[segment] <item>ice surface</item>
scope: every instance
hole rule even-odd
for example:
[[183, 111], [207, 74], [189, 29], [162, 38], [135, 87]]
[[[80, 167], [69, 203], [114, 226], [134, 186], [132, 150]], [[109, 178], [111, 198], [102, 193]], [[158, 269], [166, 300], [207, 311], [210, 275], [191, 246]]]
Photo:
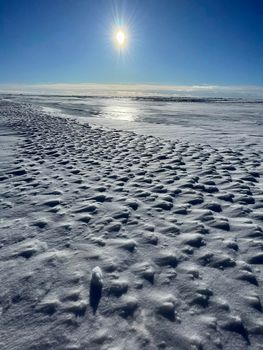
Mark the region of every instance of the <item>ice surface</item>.
[[151, 135], [172, 140], [182, 139], [192, 142], [212, 145], [216, 147], [229, 146], [235, 147], [241, 144], [251, 144], [260, 149], [263, 145], [262, 141], [263, 129], [263, 100], [247, 99], [221, 98], [163, 97], [143, 97], [109, 98], [81, 96], [47, 96], [43, 95], [35, 96], [6, 95], [5, 98], [13, 101], [28, 102], [41, 107], [47, 112], [55, 114], [73, 117], [84, 123], [89, 123], [95, 125], [131, 131], [145, 135]]

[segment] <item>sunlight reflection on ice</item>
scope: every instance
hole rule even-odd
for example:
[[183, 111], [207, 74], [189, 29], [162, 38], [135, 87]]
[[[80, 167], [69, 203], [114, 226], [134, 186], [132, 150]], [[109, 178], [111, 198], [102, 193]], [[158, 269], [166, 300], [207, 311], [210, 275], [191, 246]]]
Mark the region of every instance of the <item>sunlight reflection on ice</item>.
[[109, 103], [102, 106], [100, 111], [99, 116], [107, 118], [123, 120], [131, 121], [135, 121], [139, 116], [140, 113], [136, 102], [135, 101], [131, 101], [123, 100], [118, 101], [118, 104], [112, 102], [114, 101], [110, 100], [109, 99]]

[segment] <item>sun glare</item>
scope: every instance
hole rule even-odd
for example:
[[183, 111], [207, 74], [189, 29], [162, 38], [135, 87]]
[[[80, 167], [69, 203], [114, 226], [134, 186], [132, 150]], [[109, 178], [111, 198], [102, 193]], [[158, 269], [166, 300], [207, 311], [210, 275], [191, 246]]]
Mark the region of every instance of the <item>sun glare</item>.
[[123, 31], [119, 30], [116, 35], [116, 38], [119, 45], [122, 46], [124, 44], [125, 40], [125, 35]]
[[118, 48], [124, 48], [124, 45], [125, 47], [127, 41], [127, 37], [126, 33], [123, 29], [119, 29], [115, 31], [114, 39]]

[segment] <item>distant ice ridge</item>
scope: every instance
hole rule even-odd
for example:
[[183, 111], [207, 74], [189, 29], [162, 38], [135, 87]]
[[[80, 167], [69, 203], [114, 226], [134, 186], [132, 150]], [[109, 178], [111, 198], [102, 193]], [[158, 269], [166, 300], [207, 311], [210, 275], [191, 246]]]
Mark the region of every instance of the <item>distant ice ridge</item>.
[[263, 99], [256, 97], [218, 97], [184, 96], [175, 96], [167, 94], [163, 95], [141, 95], [136, 96], [132, 95], [118, 96], [109, 94], [104, 96], [84, 95], [77, 95], [48, 94], [43, 95], [39, 94], [15, 94], [8, 93], [4, 94], [0, 94], [1, 97], [14, 100], [21, 100], [19, 99], [27, 100], [31, 102], [34, 100], [46, 100], [54, 98], [60, 98], [61, 100], [80, 99], [82, 100], [89, 99], [127, 99], [138, 101], [166, 102], [179, 102], [214, 103], [256, 103], [263, 104]]

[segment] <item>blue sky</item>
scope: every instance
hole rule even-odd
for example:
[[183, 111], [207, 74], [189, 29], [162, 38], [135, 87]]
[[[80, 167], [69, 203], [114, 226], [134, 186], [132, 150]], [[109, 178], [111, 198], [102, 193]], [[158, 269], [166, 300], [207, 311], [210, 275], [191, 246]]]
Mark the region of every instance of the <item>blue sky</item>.
[[[259, 0], [137, 0], [116, 1], [106, 0], [0, 0], [0, 84], [69, 83], [140, 83], [191, 85], [196, 84], [233, 85], [263, 85], [263, 1]], [[112, 33], [117, 16], [128, 29], [129, 37], [127, 48], [121, 57], [112, 40]]]

